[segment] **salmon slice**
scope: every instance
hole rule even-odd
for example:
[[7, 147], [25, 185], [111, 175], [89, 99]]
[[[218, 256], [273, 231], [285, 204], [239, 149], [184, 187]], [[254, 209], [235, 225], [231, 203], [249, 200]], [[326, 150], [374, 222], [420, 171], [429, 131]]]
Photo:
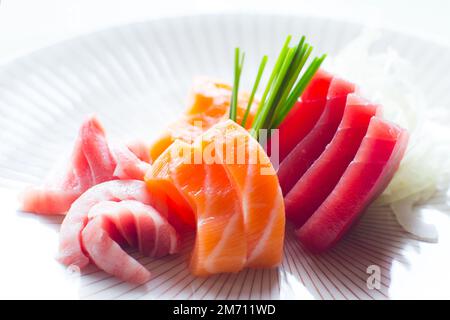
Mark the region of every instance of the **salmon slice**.
[[136, 180], [113, 180], [96, 185], [91, 188], [81, 195], [71, 206], [61, 226], [58, 260], [65, 265], [75, 265], [81, 268], [87, 265], [89, 261], [80, 241], [81, 233], [88, 221], [88, 215], [91, 208], [97, 204], [104, 201], [112, 201], [135, 200], [148, 205], [152, 205], [155, 201], [148, 192], [144, 182]]
[[354, 85], [338, 78], [332, 79], [328, 93], [325, 109], [314, 127], [301, 142], [299, 142], [286, 158], [282, 161], [278, 170], [278, 175], [283, 194], [286, 195], [324, 150], [326, 146], [332, 139], [343, 116], [347, 95], [355, 90]]
[[[191, 260], [191, 272], [196, 275], [206, 275], [224, 272], [236, 272], [246, 267], [274, 267], [281, 262], [284, 234], [285, 220], [283, 199], [275, 171], [264, 151], [257, 141], [252, 138], [246, 130], [231, 120], [215, 124], [192, 144], [177, 140], [159, 157], [146, 177], [146, 181], [152, 193], [156, 192], [165, 193], [168, 198], [176, 198], [180, 208], [191, 207], [196, 221], [197, 233], [194, 250]], [[186, 210], [179, 213], [186, 214]]]
[[408, 132], [378, 117], [372, 117], [368, 130], [354, 159], [347, 168], [332, 192], [303, 226], [297, 232], [299, 239], [310, 251], [321, 252], [330, 248], [347, 232], [354, 222], [366, 208], [384, 189], [392, 178], [400, 163], [405, 151], [408, 140]]
[[[197, 79], [190, 94], [188, 103], [189, 107], [181, 118], [170, 125], [166, 130], [150, 147], [150, 163], [154, 162], [177, 138], [188, 143], [192, 143], [196, 137], [200, 135], [212, 126], [220, 121], [229, 117], [229, 109], [232, 89], [230, 85], [209, 79]], [[244, 92], [240, 92], [238, 101], [237, 112], [237, 121], [240, 123], [245, 113], [249, 97], [248, 93]], [[255, 99], [250, 110], [246, 124], [246, 128], [250, 128], [259, 103]]]
[[90, 210], [88, 216], [89, 220], [81, 235], [83, 246], [91, 260], [101, 269], [125, 281], [141, 284], [147, 282], [150, 278], [150, 272], [125, 252], [114, 238], [118, 237], [117, 233], [132, 246], [136, 246], [143, 255], [151, 257], [159, 257], [179, 252], [179, 238], [174, 228], [152, 207], [133, 200], [126, 200], [121, 202], [103, 201], [93, 206]]
[[214, 126], [202, 136], [203, 143], [210, 145], [215, 145], [217, 161], [223, 165], [238, 194], [243, 209], [245, 229], [247, 240], [247, 267], [268, 268], [276, 266], [281, 262], [285, 227], [285, 218], [283, 198], [276, 173], [268, 157], [259, 143], [243, 128], [232, 120], [227, 120]]
[[301, 98], [290, 111], [278, 128], [278, 142], [273, 139], [269, 140], [270, 144], [267, 149], [270, 155], [273, 143], [278, 143], [279, 162], [283, 161], [294, 148], [312, 129], [318, 120], [324, 109], [327, 101], [327, 95], [330, 84], [334, 77], [320, 68], [314, 76], [302, 95]]
[[[238, 197], [222, 165], [213, 163], [205, 164], [201, 159], [205, 145], [199, 144], [193, 145], [177, 140], [159, 157], [146, 177], [146, 181], [152, 193], [158, 188], [160, 193], [166, 193], [170, 199], [174, 197], [183, 203], [178, 208], [184, 208], [188, 205], [193, 209], [188, 212], [195, 214], [196, 228], [196, 238], [190, 264], [191, 272], [195, 275], [201, 276], [225, 272], [237, 272], [245, 266], [247, 252], [244, 222]], [[179, 215], [186, 215], [186, 212], [180, 211]], [[200, 161], [193, 162], [200, 155]]]
[[286, 213], [287, 218], [291, 221], [298, 227], [304, 224], [307, 220], [317, 209], [331, 192], [338, 182], [345, 170], [353, 159], [366, 133], [371, 118], [381, 111], [378, 106], [371, 104], [354, 94], [348, 95], [344, 113], [342, 120], [332, 140], [320, 156], [305, 173], [285, 197]]
[[144, 157], [141, 153], [144, 144], [135, 142], [129, 148], [118, 145], [113, 151], [108, 142], [103, 128], [95, 116], [91, 116], [82, 124], [77, 137], [70, 161], [65, 171], [57, 174], [55, 179], [50, 179], [42, 186], [27, 188], [21, 196], [21, 210], [41, 214], [65, 214], [69, 209], [72, 203], [85, 191], [94, 185], [107, 181], [117, 179], [142, 179], [150, 164], [139, 159], [137, 155], [130, 150], [139, 151], [139, 156]]

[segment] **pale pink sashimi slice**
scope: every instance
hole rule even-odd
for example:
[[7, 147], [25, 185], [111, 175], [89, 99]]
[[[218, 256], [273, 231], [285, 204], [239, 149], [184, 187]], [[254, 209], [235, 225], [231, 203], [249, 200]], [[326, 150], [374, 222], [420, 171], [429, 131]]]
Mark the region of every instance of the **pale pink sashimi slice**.
[[343, 117], [336, 133], [331, 141], [320, 156], [297, 182], [285, 197], [286, 215], [297, 227], [303, 225], [306, 221], [322, 203], [331, 192], [338, 182], [345, 170], [353, 159], [366, 133], [371, 118], [379, 112], [379, 107], [369, 103], [353, 93], [347, 96], [347, 101]]
[[[101, 202], [91, 208], [88, 215], [89, 220], [81, 235], [83, 246], [91, 260], [101, 269], [125, 281], [137, 283], [146, 283], [150, 277], [150, 272], [124, 251], [114, 239], [118, 230], [122, 237], [126, 239], [137, 237], [137, 247], [143, 255], [151, 257], [160, 257], [179, 252], [179, 238], [174, 228], [152, 207], [137, 201], [127, 200], [118, 202], [108, 201]], [[136, 246], [134, 239], [130, 245]]]
[[139, 180], [143, 180], [145, 174], [150, 168], [150, 164], [144, 161], [140, 160], [138, 156], [134, 153], [127, 147], [123, 145], [118, 145], [113, 147], [113, 155], [117, 164], [113, 173], [113, 176], [123, 180], [132, 179]]
[[180, 243], [179, 238], [175, 230], [161, 213], [155, 210], [153, 207], [134, 200], [125, 200], [120, 202], [108, 201], [101, 202], [91, 208], [87, 217], [91, 219], [101, 215], [106, 217], [112, 221], [117, 229], [130, 246], [137, 247], [142, 254], [152, 257], [157, 257], [178, 252]]
[[[301, 98], [291, 110], [278, 128], [279, 136], [278, 143], [279, 145], [279, 162], [283, 161], [292, 150], [311, 130], [317, 122], [325, 107], [327, 100], [327, 95], [330, 84], [333, 78], [333, 76], [321, 69], [319, 69], [303, 93]], [[270, 155], [272, 144], [278, 141], [270, 140], [270, 146], [267, 148]]]
[[65, 190], [64, 187], [60, 188], [55, 188], [43, 186], [41, 187], [29, 187], [22, 193], [20, 198], [21, 206], [20, 210], [27, 212], [30, 212], [43, 215], [64, 215], [72, 203], [82, 194], [76, 190]]
[[82, 245], [80, 241], [81, 232], [88, 222], [88, 213], [93, 206], [104, 201], [112, 201], [135, 200], [148, 205], [152, 205], [152, 197], [148, 192], [144, 182], [136, 180], [114, 180], [99, 184], [91, 188], [81, 195], [71, 206], [61, 226], [60, 233], [60, 240], [58, 260], [65, 265], [75, 265], [81, 268], [85, 266], [89, 263], [89, 259], [83, 251]]
[[286, 195], [307, 170], [320, 155], [328, 144], [332, 139], [342, 118], [348, 94], [353, 92], [355, 88], [354, 85], [339, 78], [333, 78], [329, 88], [325, 109], [314, 127], [301, 142], [296, 145], [286, 158], [282, 161], [278, 170], [278, 175], [283, 194]]
[[81, 137], [83, 153], [88, 163], [91, 175], [92, 183], [93, 185], [101, 183], [112, 179], [116, 164], [115, 160], [107, 141], [104, 130], [97, 118], [92, 117], [85, 122], [81, 128]]
[[108, 144], [103, 127], [95, 116], [90, 116], [82, 125], [75, 143], [71, 158], [64, 172], [57, 174], [57, 179], [50, 179], [43, 186], [27, 188], [21, 197], [21, 210], [41, 214], [65, 214], [69, 209], [71, 204], [85, 191], [94, 185], [107, 181], [117, 179], [138, 179], [142, 180], [150, 165], [145, 161], [149, 159], [149, 154], [143, 150], [147, 146], [142, 142], [136, 141], [126, 147], [118, 144], [114, 149]]
[[87, 119], [82, 125], [77, 138], [72, 156], [65, 173], [58, 176], [58, 179], [46, 182], [44, 186], [38, 187], [31, 187], [25, 190], [21, 197], [22, 206], [21, 210], [42, 214], [65, 214], [75, 199], [79, 197], [82, 193], [93, 185], [105, 181], [113, 179], [113, 174], [116, 163], [109, 149], [106, 139], [104, 131], [98, 120], [92, 116]]
[[82, 236], [83, 240], [86, 244], [85, 249], [97, 267], [119, 278], [124, 281], [140, 284], [147, 282], [150, 278], [151, 274], [148, 270], [133, 258], [126, 253], [111, 237], [108, 231], [111, 222], [105, 216], [99, 216], [89, 222], [82, 232]]
[[348, 167], [332, 192], [310, 218], [297, 232], [300, 240], [310, 251], [319, 252], [329, 249], [347, 232], [354, 222], [366, 208], [384, 189], [392, 178], [400, 163], [408, 142], [408, 132], [378, 117], [372, 117], [368, 130], [354, 159]]
[[134, 153], [141, 161], [148, 163], [150, 163], [151, 159], [150, 158], [150, 144], [148, 144], [141, 140], [133, 140], [126, 144], [126, 145], [130, 151]]
[[[88, 217], [90, 219], [97, 217], [95, 216], [105, 215], [111, 222], [115, 229], [108, 232], [120, 245], [127, 245], [131, 247], [137, 247], [138, 241], [137, 229], [133, 212], [129, 210], [124, 210], [120, 204], [128, 200], [118, 202], [114, 201], [103, 201], [96, 204], [89, 210]], [[114, 236], [111, 235], [112, 232]]]

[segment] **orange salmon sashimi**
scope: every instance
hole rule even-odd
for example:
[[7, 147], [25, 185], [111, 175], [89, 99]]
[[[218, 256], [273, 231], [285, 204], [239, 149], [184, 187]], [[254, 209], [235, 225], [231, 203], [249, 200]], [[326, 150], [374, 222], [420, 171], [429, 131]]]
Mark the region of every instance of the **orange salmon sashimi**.
[[214, 126], [202, 136], [203, 143], [210, 144], [215, 144], [215, 149], [222, 152], [216, 152], [217, 161], [223, 164], [236, 189], [242, 205], [247, 239], [247, 267], [275, 267], [281, 262], [285, 228], [285, 216], [284, 203], [276, 172], [262, 146], [243, 128], [232, 120], [227, 120]]
[[[207, 275], [225, 272], [237, 272], [246, 267], [274, 267], [281, 262], [284, 234], [285, 219], [283, 198], [276, 174], [267, 156], [256, 140], [251, 137], [248, 132], [233, 121], [229, 120], [215, 125], [190, 144], [177, 140], [158, 158], [146, 176], [147, 185], [152, 193], [165, 193], [168, 198], [176, 198], [180, 208], [190, 207], [192, 216], [196, 223], [197, 232], [195, 245], [190, 267], [194, 275]], [[227, 151], [231, 141], [233, 160], [228, 157]], [[186, 215], [186, 211], [180, 210], [179, 215]], [[252, 164], [251, 157], [256, 154], [256, 159]]]
[[[229, 117], [229, 111], [232, 89], [230, 85], [213, 80], [204, 78], [197, 78], [189, 95], [188, 108], [184, 113], [182, 117], [170, 125], [160, 137], [150, 145], [150, 159], [153, 163], [177, 138], [190, 144], [198, 136], [215, 124]], [[249, 94], [245, 92], [240, 92], [239, 95], [237, 109], [237, 122], [241, 123], [245, 113], [249, 98]], [[255, 98], [249, 112], [245, 127], [250, 128], [257, 109], [258, 103]]]
[[[166, 193], [170, 199], [175, 196], [179, 202], [186, 201], [195, 213], [197, 234], [190, 265], [191, 272], [196, 275], [207, 275], [225, 272], [237, 272], [245, 266], [247, 252], [243, 217], [236, 192], [228, 178], [222, 165], [215, 164], [207, 165], [203, 163], [195, 164], [194, 157], [203, 153], [202, 145], [193, 145], [177, 140], [159, 157], [146, 177], [146, 181], [151, 193], [161, 194]], [[186, 208], [186, 204], [181, 204], [178, 208]], [[180, 215], [186, 215], [186, 211], [180, 211]]]

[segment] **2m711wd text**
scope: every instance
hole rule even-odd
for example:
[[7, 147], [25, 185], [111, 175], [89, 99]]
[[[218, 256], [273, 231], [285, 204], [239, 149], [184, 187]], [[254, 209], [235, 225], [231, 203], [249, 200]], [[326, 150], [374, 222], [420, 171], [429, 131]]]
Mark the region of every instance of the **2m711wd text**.
[[274, 315], [276, 310], [274, 305], [264, 305], [260, 304], [250, 305], [243, 304], [221, 305], [219, 304], [215, 314], [220, 315], [239, 315], [239, 314], [243, 315], [247, 314], [254, 315]]

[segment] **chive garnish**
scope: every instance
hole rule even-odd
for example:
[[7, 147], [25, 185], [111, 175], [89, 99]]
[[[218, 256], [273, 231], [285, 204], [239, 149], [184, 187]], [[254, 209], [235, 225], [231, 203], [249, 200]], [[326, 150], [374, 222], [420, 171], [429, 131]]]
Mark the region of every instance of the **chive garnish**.
[[[276, 61], [264, 91], [250, 131], [255, 138], [258, 138], [258, 132], [262, 129], [268, 129], [270, 135], [270, 129], [275, 129], [280, 125], [306, 88], [326, 57], [326, 55], [322, 55], [320, 58], [315, 57], [303, 73], [302, 72], [314, 48], [308, 44], [304, 36], [300, 40], [297, 45], [289, 46], [292, 37], [290, 34], [286, 39]], [[236, 122], [237, 98], [240, 75], [242, 68], [244, 54], [241, 58], [239, 48], [236, 48], [235, 55], [235, 67], [234, 82], [230, 112], [230, 118]], [[241, 125], [245, 126], [254, 96], [259, 84], [268, 57], [264, 56], [261, 62], [258, 72], [249, 100]]]
[[292, 36], [288, 36], [283, 47], [272, 73], [273, 77], [269, 80], [259, 108], [252, 127], [252, 134], [257, 138], [260, 129], [274, 129], [278, 127], [295, 104], [318, 69], [325, 58], [325, 55], [320, 58], [315, 58], [304, 73], [300, 76], [301, 72], [305, 65], [313, 49], [309, 44], [305, 42], [305, 37], [302, 37], [297, 45], [293, 47], [288, 47]]
[[264, 55], [259, 66], [258, 71], [249, 99], [245, 113], [242, 120], [241, 125], [242, 127], [246, 127], [245, 126], [253, 101], [263, 73], [268, 59], [269, 58], [265, 55]]
[[245, 55], [245, 53], [240, 54], [240, 48], [235, 48], [234, 71], [234, 78], [230, 107], [230, 118], [234, 121], [236, 121], [237, 116], [237, 112], [238, 94], [240, 78], [244, 61]]
[[275, 120], [273, 124], [273, 128], [277, 128], [282, 122], [292, 108], [295, 104], [300, 96], [306, 88], [309, 83], [312, 79], [314, 75], [320, 67], [320, 66], [327, 56], [324, 54], [319, 58], [315, 58], [298, 82], [290, 94], [287, 100], [282, 109]]
[[254, 123], [253, 121], [252, 129], [255, 128], [255, 123], [258, 123], [264, 121], [263, 115], [264, 111], [263, 107], [264, 107], [266, 99], [269, 93], [272, 88], [274, 81], [281, 68], [286, 55], [289, 48], [289, 43], [291, 39], [291, 36], [288, 36], [286, 40], [278, 57], [269, 79], [262, 97], [260, 103], [258, 110], [255, 116]]

